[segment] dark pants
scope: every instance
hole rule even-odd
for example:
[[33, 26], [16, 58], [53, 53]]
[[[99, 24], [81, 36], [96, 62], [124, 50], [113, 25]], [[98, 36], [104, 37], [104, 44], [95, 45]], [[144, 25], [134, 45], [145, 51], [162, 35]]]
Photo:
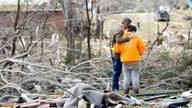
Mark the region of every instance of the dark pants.
[[119, 60], [114, 59], [114, 57], [112, 57], [112, 65], [113, 69], [112, 80], [112, 90], [114, 91], [115, 90], [119, 90], [119, 78], [121, 73], [122, 67], [122, 62]]

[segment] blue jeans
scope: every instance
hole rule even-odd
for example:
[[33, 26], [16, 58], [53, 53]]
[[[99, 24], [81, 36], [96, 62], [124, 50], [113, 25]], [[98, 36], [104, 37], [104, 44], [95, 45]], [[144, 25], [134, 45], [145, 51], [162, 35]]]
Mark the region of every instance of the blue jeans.
[[112, 65], [113, 69], [112, 80], [112, 90], [114, 91], [115, 90], [119, 90], [119, 78], [121, 74], [122, 66], [122, 62], [119, 60], [114, 59], [114, 57], [112, 57]]

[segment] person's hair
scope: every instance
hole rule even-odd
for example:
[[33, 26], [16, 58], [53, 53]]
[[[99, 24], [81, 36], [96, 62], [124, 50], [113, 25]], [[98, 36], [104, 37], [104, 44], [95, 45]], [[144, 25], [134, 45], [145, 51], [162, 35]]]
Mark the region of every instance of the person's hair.
[[126, 17], [124, 17], [121, 22], [122, 24], [126, 24], [130, 25], [131, 21], [132, 22], [130, 18]]
[[136, 32], [137, 30], [136, 26], [132, 25], [129, 25], [127, 29], [128, 32], [134, 32], [132, 31]]

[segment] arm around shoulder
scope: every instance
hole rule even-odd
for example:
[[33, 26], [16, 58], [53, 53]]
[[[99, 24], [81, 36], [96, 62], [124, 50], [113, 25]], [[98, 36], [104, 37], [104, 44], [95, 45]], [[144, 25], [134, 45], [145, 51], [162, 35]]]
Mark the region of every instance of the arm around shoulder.
[[119, 43], [117, 44], [130, 41], [130, 37], [129, 36], [123, 37], [123, 33], [120, 35], [116, 36], [116, 43]]

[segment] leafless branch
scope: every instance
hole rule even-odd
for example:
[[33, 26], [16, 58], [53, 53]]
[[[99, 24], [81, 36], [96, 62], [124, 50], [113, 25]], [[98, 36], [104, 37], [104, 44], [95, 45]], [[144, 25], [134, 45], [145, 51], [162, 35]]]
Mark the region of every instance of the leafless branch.
[[150, 54], [150, 53], [153, 48], [153, 47], [158, 40], [162, 34], [167, 28], [169, 24], [170, 23], [166, 22], [166, 27], [165, 25], [164, 30], [163, 28], [161, 32], [160, 32], [155, 40], [149, 49], [149, 51], [148, 51], [146, 59], [147, 59]]

